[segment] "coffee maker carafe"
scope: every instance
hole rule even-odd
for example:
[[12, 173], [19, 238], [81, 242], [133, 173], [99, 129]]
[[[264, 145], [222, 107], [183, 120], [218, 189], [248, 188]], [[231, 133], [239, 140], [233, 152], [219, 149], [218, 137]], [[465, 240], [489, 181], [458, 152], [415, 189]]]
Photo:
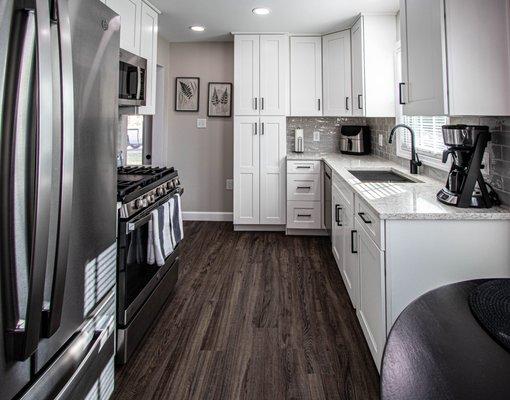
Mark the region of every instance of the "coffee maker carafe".
[[451, 168], [446, 185], [437, 195], [438, 200], [446, 204], [462, 208], [489, 208], [499, 203], [499, 198], [490, 185], [485, 182], [481, 172], [484, 167], [482, 163], [484, 152], [491, 137], [488, 126], [444, 125], [442, 129], [444, 142], [447, 147], [443, 154], [443, 163], [446, 163], [450, 154], [453, 159]]

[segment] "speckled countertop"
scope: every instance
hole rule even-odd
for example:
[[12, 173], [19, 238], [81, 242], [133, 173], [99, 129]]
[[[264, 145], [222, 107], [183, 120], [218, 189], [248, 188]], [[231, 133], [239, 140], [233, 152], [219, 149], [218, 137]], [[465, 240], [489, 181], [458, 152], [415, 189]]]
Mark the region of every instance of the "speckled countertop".
[[[325, 162], [331, 167], [333, 171], [350, 185], [356, 194], [366, 201], [373, 210], [381, 219], [398, 220], [470, 220], [504, 219], [510, 220], [510, 209], [505, 207], [494, 207], [490, 209], [464, 209], [445, 205], [436, 199], [437, 192], [444, 187], [444, 183], [422, 175], [410, 175], [409, 171], [390, 161], [373, 156], [352, 156], [335, 153], [291, 153], [287, 155], [287, 160], [320, 160]], [[415, 183], [363, 183], [351, 174], [348, 170], [371, 170], [369, 169], [388, 170], [393, 170], [413, 180], [420, 181]]]

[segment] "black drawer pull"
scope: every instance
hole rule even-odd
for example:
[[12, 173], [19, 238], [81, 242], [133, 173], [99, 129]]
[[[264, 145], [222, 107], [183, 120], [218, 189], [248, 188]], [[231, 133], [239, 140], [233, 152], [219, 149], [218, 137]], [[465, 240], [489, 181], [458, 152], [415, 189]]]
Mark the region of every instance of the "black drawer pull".
[[372, 222], [371, 220], [365, 219], [365, 213], [361, 212], [358, 213], [358, 214], [360, 218], [361, 218], [363, 222], [367, 224], [371, 224]]
[[358, 252], [358, 251], [354, 249], [354, 237], [357, 232], [356, 230], [351, 230], [351, 253], [353, 254], [357, 254]]
[[297, 189], [311, 189], [311, 186], [298, 186]]
[[341, 205], [335, 205], [335, 221], [336, 221], [338, 226], [343, 226], [341, 221], [340, 218], [340, 212], [342, 209], [343, 208], [339, 206]]
[[298, 166], [295, 168], [300, 169], [309, 169], [312, 167], [310, 166]]
[[299, 219], [299, 217], [305, 217], [309, 218], [313, 215], [309, 214], [299, 214], [297, 215]]

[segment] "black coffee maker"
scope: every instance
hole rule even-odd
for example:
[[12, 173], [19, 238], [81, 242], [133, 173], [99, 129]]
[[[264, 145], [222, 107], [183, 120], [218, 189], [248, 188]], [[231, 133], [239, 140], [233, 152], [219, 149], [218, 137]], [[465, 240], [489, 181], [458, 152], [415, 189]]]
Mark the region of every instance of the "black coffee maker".
[[488, 126], [452, 125], [444, 125], [442, 129], [444, 142], [447, 147], [443, 154], [443, 163], [447, 162], [449, 155], [453, 156], [453, 161], [446, 185], [437, 195], [438, 200], [446, 204], [462, 208], [489, 208], [500, 203], [497, 195], [489, 184], [484, 181], [481, 171], [484, 167], [482, 163], [484, 152], [491, 137]]

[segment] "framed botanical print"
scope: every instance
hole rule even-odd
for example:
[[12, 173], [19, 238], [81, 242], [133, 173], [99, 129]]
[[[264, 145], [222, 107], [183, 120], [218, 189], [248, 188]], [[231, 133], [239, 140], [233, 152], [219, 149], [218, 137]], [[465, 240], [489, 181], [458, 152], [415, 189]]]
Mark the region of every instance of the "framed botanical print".
[[216, 82], [210, 82], [208, 86], [208, 117], [231, 117], [232, 111], [232, 83]]
[[200, 78], [196, 77], [176, 77], [175, 100], [175, 111], [194, 112], [199, 111], [200, 83]]

